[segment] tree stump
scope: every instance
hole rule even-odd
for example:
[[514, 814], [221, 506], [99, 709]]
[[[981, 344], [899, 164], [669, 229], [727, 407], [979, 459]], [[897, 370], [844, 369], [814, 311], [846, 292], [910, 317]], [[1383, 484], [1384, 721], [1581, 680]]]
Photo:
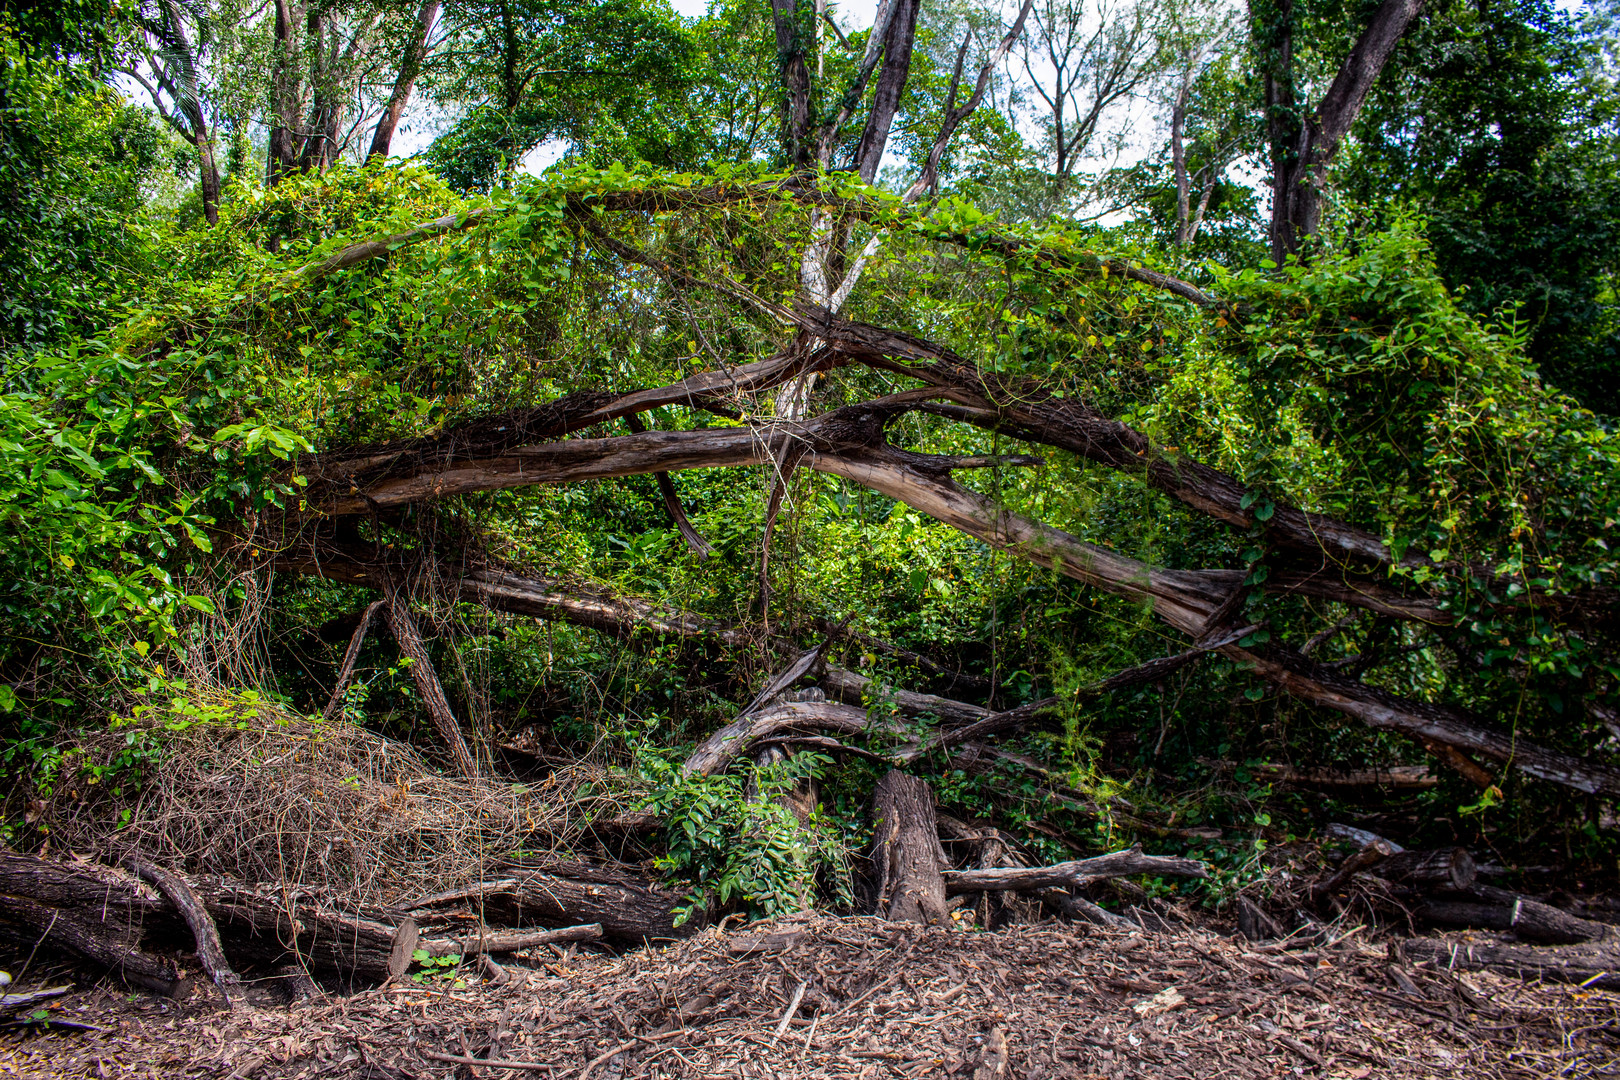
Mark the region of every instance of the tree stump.
[[933, 796], [926, 782], [894, 769], [881, 779], [874, 793], [875, 842], [872, 861], [878, 884], [878, 912], [895, 921], [912, 921], [932, 925], [941, 925], [949, 920]]

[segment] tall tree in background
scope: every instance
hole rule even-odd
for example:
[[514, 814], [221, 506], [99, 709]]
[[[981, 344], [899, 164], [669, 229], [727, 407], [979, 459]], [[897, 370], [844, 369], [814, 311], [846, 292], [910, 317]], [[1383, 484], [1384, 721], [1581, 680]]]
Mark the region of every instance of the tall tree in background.
[[1362, 29], [1327, 90], [1313, 107], [1303, 100], [1296, 39], [1303, 15], [1296, 0], [1249, 0], [1251, 31], [1263, 74], [1272, 175], [1273, 205], [1270, 238], [1273, 258], [1280, 266], [1289, 255], [1298, 255], [1305, 240], [1316, 233], [1320, 224], [1328, 166], [1355, 120], [1361, 106], [1408, 26], [1422, 8], [1424, 0], [1385, 0]]
[[173, 0], [151, 0], [141, 6], [137, 18], [140, 35], [133, 50], [132, 63], [120, 69], [148, 92], [154, 107], [165, 122], [196, 150], [203, 212], [208, 224], [217, 224], [221, 184], [208, 108], [205, 104], [203, 67], [214, 33], [213, 13], [204, 5]]
[[1169, 148], [1175, 196], [1175, 246], [1185, 248], [1195, 240], [1228, 166], [1246, 144], [1246, 116], [1241, 104], [1235, 43], [1235, 12], [1220, 4], [1192, 4], [1169, 11], [1163, 47], [1171, 55], [1167, 65], [1173, 80], [1169, 105]]
[[438, 19], [441, 0], [424, 0], [417, 14], [415, 22], [400, 61], [397, 75], [388, 101], [378, 121], [366, 159], [388, 156], [393, 136], [408, 103], [429, 48], [429, 37]]
[[1154, 0], [1039, 0], [1032, 13], [1032, 25], [1021, 50], [1022, 67], [1032, 89], [1044, 106], [1043, 126], [1048, 145], [1051, 176], [1060, 192], [1066, 187], [1078, 161], [1090, 150], [1110, 109], [1142, 91], [1163, 72], [1172, 55], [1166, 47], [1169, 7]]
[[565, 139], [587, 157], [665, 162], [670, 132], [658, 106], [665, 101], [683, 99], [693, 45], [684, 28], [667, 5], [639, 0], [467, 0], [444, 7], [444, 43], [425, 61], [421, 79], [425, 92], [438, 104], [461, 115], [434, 143], [426, 156], [454, 187], [485, 191], [547, 138]]

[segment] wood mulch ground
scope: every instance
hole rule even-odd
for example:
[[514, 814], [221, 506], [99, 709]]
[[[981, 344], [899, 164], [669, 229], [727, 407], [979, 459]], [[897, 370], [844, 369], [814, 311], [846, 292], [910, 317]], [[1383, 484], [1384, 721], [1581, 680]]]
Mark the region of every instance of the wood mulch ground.
[[[1620, 994], [1406, 964], [1357, 935], [1325, 947], [1256, 946], [1190, 927], [1173, 933], [1129, 934], [1051, 923], [980, 934], [858, 919], [817, 917], [779, 922], [623, 954], [542, 952], [506, 963], [512, 981], [498, 986], [465, 974], [294, 1005], [243, 1005], [231, 1012], [203, 999], [185, 1004], [113, 990], [110, 983], [58, 1000], [51, 1014], [89, 1028], [12, 1030], [0, 1037], [0, 1075], [38, 1077], [358, 1078], [549, 1077], [553, 1080], [626, 1080], [633, 1077], [1156, 1077], [1213, 1080], [1225, 1077], [1588, 1077], [1620, 1075]], [[524, 1063], [522, 1071], [444, 1061], [457, 1055]]]

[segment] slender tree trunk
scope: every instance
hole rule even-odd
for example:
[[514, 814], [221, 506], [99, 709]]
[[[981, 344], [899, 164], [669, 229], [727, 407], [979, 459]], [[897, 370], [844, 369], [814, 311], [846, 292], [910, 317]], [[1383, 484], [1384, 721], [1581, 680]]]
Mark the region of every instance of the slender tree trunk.
[[856, 153], [855, 162], [860, 176], [869, 183], [874, 181], [886, 146], [893, 120], [909, 78], [909, 69], [914, 48], [916, 24], [920, 5], [917, 0], [892, 0], [900, 5], [890, 17], [884, 39], [883, 65], [874, 94], [873, 104]]
[[275, 0], [275, 56], [271, 82], [272, 112], [267, 165], [267, 183], [272, 186], [294, 167], [296, 159], [296, 131], [299, 113], [298, 81], [294, 73], [298, 49], [297, 30], [298, 11], [293, 0]]
[[1176, 245], [1183, 246], [1190, 242], [1190, 184], [1187, 166], [1184, 133], [1187, 106], [1190, 96], [1192, 72], [1190, 67], [1183, 77], [1172, 112], [1170, 135], [1174, 181], [1176, 192]]
[[378, 122], [367, 157], [368, 161], [378, 157], [386, 158], [390, 151], [392, 137], [413, 91], [415, 82], [427, 53], [428, 39], [440, 8], [440, 0], [425, 0], [419, 11], [412, 37], [405, 50], [389, 102]]
[[798, 168], [810, 164], [812, 147], [811, 130], [812, 118], [810, 73], [805, 53], [806, 46], [800, 25], [800, 0], [771, 0], [778, 52], [779, 75], [784, 93], [781, 124], [781, 144], [784, 155], [793, 167]]
[[327, 43], [328, 22], [318, 8], [310, 11], [307, 18], [306, 39], [310, 47], [309, 85], [311, 89], [311, 107], [305, 129], [302, 150], [297, 154], [296, 168], [300, 171], [320, 170], [326, 154], [324, 139], [330, 115], [335, 107], [333, 79], [337, 58], [336, 40]]
[[198, 151], [200, 175], [200, 184], [205, 218], [210, 225], [217, 225], [219, 217], [218, 209], [221, 197], [221, 179], [210, 136], [199, 115], [196, 119], [198, 129], [196, 146]]
[[381, 581], [388, 603], [387, 612], [390, 627], [402, 651], [411, 661], [411, 673], [428, 711], [435, 729], [446, 743], [461, 774], [469, 777], [478, 776], [478, 769], [444, 693], [419, 630], [409, 610], [407, 597], [402, 595], [391, 574], [383, 574]]

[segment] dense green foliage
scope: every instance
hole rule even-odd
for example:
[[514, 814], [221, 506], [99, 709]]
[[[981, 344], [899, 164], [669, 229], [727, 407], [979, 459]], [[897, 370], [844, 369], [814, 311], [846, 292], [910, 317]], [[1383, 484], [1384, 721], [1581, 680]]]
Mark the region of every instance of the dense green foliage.
[[[790, 303], [806, 249], [823, 234], [811, 206], [775, 193], [775, 54], [760, 5], [722, 4], [691, 24], [652, 3], [526, 3], [454, 6], [451, 35], [472, 58], [427, 67], [426, 92], [464, 107], [419, 163], [346, 163], [261, 186], [243, 169], [210, 228], [150, 196], [157, 175], [174, 175], [176, 143], [97, 80], [92, 61], [6, 28], [0, 151], [3, 394], [0, 398], [0, 757], [21, 785], [48, 783], [81, 730], [184, 704], [204, 689], [250, 689], [298, 713], [318, 713], [370, 589], [277, 570], [288, 518], [307, 511], [308, 454], [430, 435], [578, 391], [629, 391], [772, 355], [792, 334], [712, 281]], [[1337, 216], [1309, 263], [1268, 266], [1253, 191], [1223, 171], [1201, 239], [1179, 247], [1162, 159], [1107, 177], [1103, 193], [1142, 212], [1112, 227], [1047, 215], [1015, 117], [987, 106], [946, 159], [943, 199], [909, 206], [842, 173], [820, 180], [864, 209], [847, 223], [852, 252], [874, 243], [846, 315], [945, 344], [981, 368], [1134, 425], [1165, 455], [1217, 466], [1250, 487], [1255, 526], [1228, 528], [1115, 468], [917, 411], [888, 431], [894, 445], [948, 454], [1040, 453], [1046, 465], [956, 474], [1010, 508], [1156, 567], [1244, 569], [1254, 641], [1313, 646], [1317, 660], [1404, 698], [1470, 709], [1568, 755], [1610, 761], [1620, 672], [1612, 613], [1620, 447], [1602, 410], [1612, 409], [1614, 161], [1609, 98], [1584, 102], [1563, 61], [1594, 41], [1541, 11], [1447, 11], [1415, 38], [1344, 161]], [[1211, 658], [1159, 681], [1087, 700], [1078, 692], [1117, 670], [1185, 647], [1145, 607], [1035, 566], [848, 481], [801, 469], [789, 482], [769, 562], [773, 632], [811, 642], [814, 619], [849, 625], [833, 658], [885, 682], [1010, 707], [1052, 694], [1069, 702], [1054, 721], [1001, 743], [1052, 771], [970, 775], [946, 758], [919, 761], [947, 809], [996, 819], [1051, 856], [1128, 836], [1128, 815], [1225, 831], [1200, 849], [1235, 877], [1264, 845], [1354, 813], [1421, 839], [1491, 846], [1507, 860], [1555, 846], [1565, 864], [1612, 875], [1616, 854], [1600, 802], [1504, 768], [1485, 792], [1454, 776], [1413, 797], [1357, 800], [1272, 788], [1257, 764], [1372, 766], [1427, 760], [1421, 745], [1289, 699], [1234, 662]], [[450, 703], [487, 750], [516, 740], [632, 773], [665, 823], [658, 864], [703, 902], [777, 911], [814, 892], [843, 903], [875, 766], [811, 753], [710, 778], [682, 777], [673, 765], [784, 663], [757, 620], [760, 546], [775, 473], [756, 467], [681, 471], [672, 482], [714, 557], [698, 559], [669, 522], [651, 476], [460, 495], [345, 525], [345, 539], [384, 554], [487, 563], [758, 629], [756, 645], [735, 648], [497, 615], [441, 594], [417, 598]], [[1266, 527], [1278, 502], [1343, 519], [1430, 561], [1396, 565], [1390, 578], [1438, 598], [1453, 625], [1398, 624], [1339, 603], [1264, 593], [1283, 563]], [[416, 687], [391, 638], [372, 634], [340, 718], [434, 748]], [[1196, 86], [1195, 155], [1258, 150], [1257, 110], [1236, 54]], [[949, 98], [955, 19], [926, 22], [903, 112], [903, 154], [920, 158]], [[328, 275], [306, 270], [345, 245], [475, 209], [473, 222]], [[1108, 274], [1098, 255], [1197, 276], [1221, 301], [1206, 306]], [[852, 364], [822, 378], [815, 413], [894, 390], [892, 376]], [[670, 405], [644, 417], [653, 429], [725, 427], [769, 414], [768, 395], [736, 418]], [[813, 771], [821, 781], [821, 810], [802, 823], [771, 797]], [[537, 178], [513, 165], [544, 139], [567, 139], [570, 158]], [[654, 210], [581, 219], [578, 207], [651, 192]], [[980, 680], [968, 690], [874, 642], [916, 652]], [[606, 246], [599, 230], [688, 276], [663, 276]], [[8, 805], [7, 838], [37, 841], [36, 824]], [[864, 41], [827, 63], [846, 75]], [[879, 753], [900, 739], [891, 728], [863, 745]], [[1344, 12], [1321, 13], [1325, 45]]]

